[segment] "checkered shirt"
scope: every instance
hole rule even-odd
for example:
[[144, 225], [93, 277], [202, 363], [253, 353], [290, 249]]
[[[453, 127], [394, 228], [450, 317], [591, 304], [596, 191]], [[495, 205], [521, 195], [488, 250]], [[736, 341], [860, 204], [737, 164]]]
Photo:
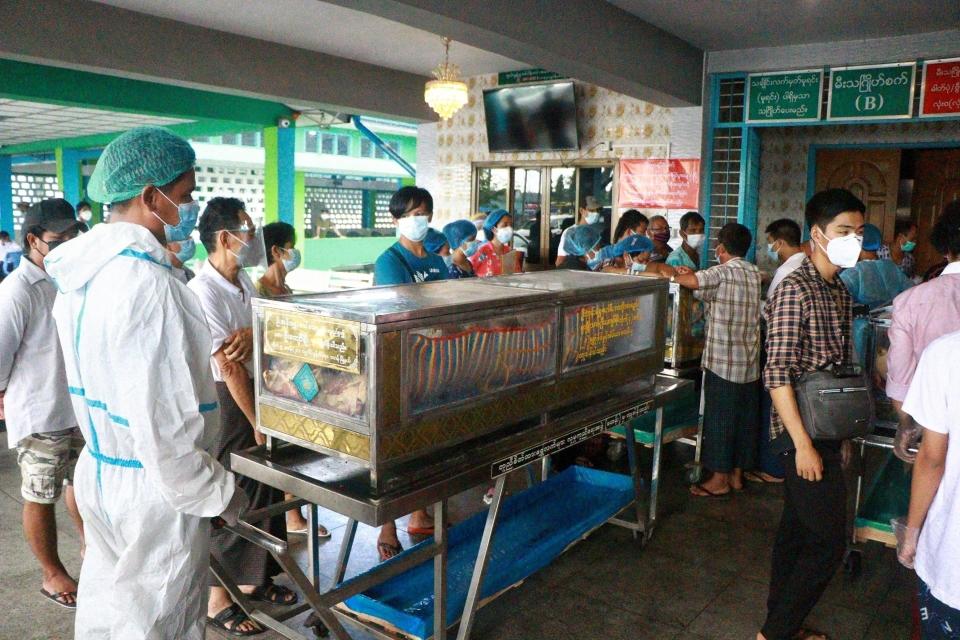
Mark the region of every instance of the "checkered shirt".
[[[766, 304], [764, 315], [767, 325], [766, 349], [767, 359], [763, 374], [765, 387], [770, 391], [795, 382], [802, 373], [818, 370], [844, 360], [852, 363], [852, 299], [839, 276], [832, 286], [822, 278], [811, 260], [807, 258], [795, 271], [785, 278]], [[784, 433], [785, 427], [774, 407], [770, 427], [771, 441]]]
[[727, 262], [696, 273], [699, 284], [699, 296], [708, 306], [705, 345], [701, 365], [725, 380], [736, 383], [746, 383], [756, 381], [759, 377], [760, 333], [760, 300], [761, 276], [757, 266], [740, 258], [733, 258]]

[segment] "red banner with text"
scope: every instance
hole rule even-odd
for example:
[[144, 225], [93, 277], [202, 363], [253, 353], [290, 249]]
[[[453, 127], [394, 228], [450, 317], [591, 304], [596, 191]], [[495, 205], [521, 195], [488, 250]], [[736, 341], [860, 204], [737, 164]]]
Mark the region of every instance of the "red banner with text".
[[619, 191], [618, 206], [624, 208], [667, 209], [697, 209], [700, 183], [700, 159], [625, 159], [620, 161]]
[[921, 106], [920, 117], [945, 116], [960, 115], [960, 59], [944, 60], [924, 62]]

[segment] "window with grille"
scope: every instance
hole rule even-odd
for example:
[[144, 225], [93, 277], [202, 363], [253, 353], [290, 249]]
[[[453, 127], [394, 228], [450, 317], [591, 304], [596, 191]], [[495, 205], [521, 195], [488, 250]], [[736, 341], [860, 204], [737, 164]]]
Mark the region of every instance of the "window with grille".
[[244, 146], [258, 147], [260, 146], [259, 135], [257, 132], [248, 132], [241, 134], [240, 144]]
[[[263, 170], [259, 169], [224, 165], [212, 165], [196, 168], [197, 198], [202, 207], [211, 199], [215, 197], [231, 197], [238, 198], [245, 203], [245, 209], [256, 224], [262, 224], [264, 213], [263, 178]], [[250, 175], [251, 179], [228, 177], [229, 176], [245, 176]]]
[[718, 94], [718, 122], [725, 123], [740, 123], [744, 121], [745, 80], [742, 78], [733, 78], [719, 81]]
[[337, 135], [337, 155], [345, 156], [349, 155], [349, 144], [350, 140], [348, 136], [342, 135]]
[[321, 136], [321, 153], [331, 155], [333, 155], [335, 146], [335, 136], [329, 134], [325, 134]]
[[738, 221], [741, 168], [741, 155], [742, 133], [740, 128], [733, 129], [716, 129], [714, 133], [711, 181], [710, 210], [710, 252], [709, 256], [711, 263], [715, 263], [714, 251], [719, 230], [727, 223]]
[[[385, 144], [395, 152], [399, 152], [399, 144], [394, 141], [386, 141]], [[384, 151], [378, 147], [375, 153], [375, 157], [378, 159], [384, 159], [388, 157]]]
[[240, 136], [237, 134], [229, 134], [222, 136], [222, 144], [231, 145], [238, 145], [240, 142]]
[[374, 156], [374, 147], [373, 142], [366, 138], [362, 138], [360, 141], [360, 153], [361, 157], [369, 158]]
[[314, 131], [307, 131], [305, 138], [305, 152], [319, 153], [320, 141], [320, 136], [318, 132]]

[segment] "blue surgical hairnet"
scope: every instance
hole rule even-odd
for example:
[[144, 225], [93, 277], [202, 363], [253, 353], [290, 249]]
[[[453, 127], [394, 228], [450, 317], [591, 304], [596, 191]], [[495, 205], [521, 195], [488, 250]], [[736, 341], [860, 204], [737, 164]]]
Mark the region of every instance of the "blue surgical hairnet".
[[510, 215], [510, 213], [503, 209], [497, 209], [488, 214], [483, 226], [484, 230], [492, 231], [503, 218]]
[[564, 244], [564, 249], [568, 255], [577, 256], [582, 256], [594, 249], [601, 239], [601, 231], [594, 225], [577, 225], [569, 228]]
[[468, 220], [459, 220], [451, 222], [444, 226], [443, 231], [451, 250], [458, 248], [466, 241], [477, 234], [477, 229], [474, 223]]
[[862, 249], [868, 251], [876, 251], [880, 248], [882, 241], [882, 233], [880, 229], [872, 224], [868, 223], [864, 225], [863, 234]]
[[433, 228], [429, 228], [426, 236], [424, 240], [424, 246], [426, 250], [432, 253], [437, 253], [441, 250], [443, 246], [448, 244], [446, 236], [439, 231]]
[[195, 151], [186, 140], [164, 128], [152, 126], [136, 128], [124, 133], [107, 145], [97, 163], [89, 182], [87, 193], [95, 201], [107, 204], [126, 201], [138, 195], [147, 185], [166, 186], [195, 165]]
[[613, 252], [615, 256], [621, 256], [625, 253], [632, 255], [643, 253], [652, 252], [654, 248], [651, 240], [645, 236], [639, 235], [632, 235], [622, 240], [616, 244]]

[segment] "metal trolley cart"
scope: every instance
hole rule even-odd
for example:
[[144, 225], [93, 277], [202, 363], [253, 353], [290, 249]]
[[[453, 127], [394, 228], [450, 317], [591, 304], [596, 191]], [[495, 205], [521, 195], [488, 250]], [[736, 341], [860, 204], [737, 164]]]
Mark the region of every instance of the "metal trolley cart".
[[[890, 518], [905, 514], [909, 499], [910, 473], [907, 465], [893, 455], [894, 439], [898, 424], [898, 416], [890, 400], [886, 395], [887, 355], [890, 345], [887, 333], [891, 323], [891, 308], [882, 308], [871, 313], [855, 327], [855, 341], [861, 354], [861, 360], [871, 380], [876, 414], [876, 421], [873, 433], [856, 440], [859, 450], [851, 546], [844, 560], [845, 571], [856, 576], [861, 572], [861, 552], [857, 545], [867, 541], [875, 541], [895, 548], [895, 539], [890, 522]], [[886, 460], [871, 482], [868, 491], [864, 492], [866, 470], [865, 459], [867, 447], [887, 452]]]
[[[336, 582], [340, 584], [357, 521], [375, 526], [431, 503], [442, 524], [447, 496], [499, 475], [480, 550], [489, 545], [503, 492], [504, 473], [634, 418], [676, 395], [685, 382], [656, 376], [662, 362], [667, 282], [612, 274], [541, 272], [493, 282], [462, 280], [255, 301], [254, 322], [258, 426], [270, 437], [267, 447], [234, 455], [234, 470], [293, 494], [296, 498], [346, 514], [352, 523], [340, 557]], [[315, 535], [311, 535], [313, 585], [289, 558], [285, 544], [242, 522], [235, 530], [269, 550], [296, 582], [324, 624], [343, 638], [333, 606], [434, 557], [437, 583], [444, 582], [446, 531], [439, 523], [433, 543], [418, 547], [323, 596], [316, 591]], [[648, 539], [655, 519], [657, 464], [647, 512], [642, 505], [636, 447], [631, 445], [632, 490], [629, 497], [636, 507], [636, 519], [617, 519]], [[467, 637], [484, 572], [479, 559], [461, 625], [461, 637]], [[654, 442], [655, 460], [659, 461], [663, 412], [659, 412]], [[258, 609], [253, 616], [278, 629], [281, 623]], [[441, 638], [446, 628], [441, 614], [434, 632]], [[276, 507], [273, 512], [298, 506], [297, 500]], [[629, 505], [623, 503], [605, 522]], [[231, 588], [230, 576], [219, 576]]]

